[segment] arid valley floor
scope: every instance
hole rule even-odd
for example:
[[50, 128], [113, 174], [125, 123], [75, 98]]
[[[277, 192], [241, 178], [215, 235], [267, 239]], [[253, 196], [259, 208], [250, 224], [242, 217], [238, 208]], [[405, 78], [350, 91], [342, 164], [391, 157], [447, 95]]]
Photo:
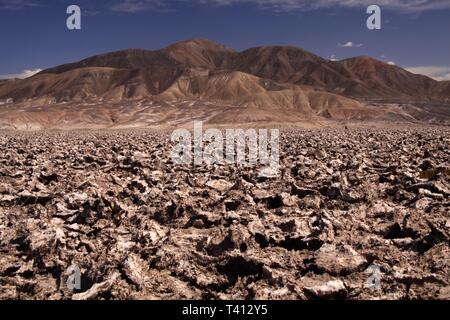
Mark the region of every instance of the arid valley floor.
[[[283, 130], [281, 137], [281, 172], [278, 178], [259, 178], [258, 168], [229, 166], [175, 166], [170, 159], [170, 134], [145, 130], [65, 132], [0, 132], [0, 299], [323, 299], [450, 299], [450, 219], [449, 207], [450, 129], [444, 127], [412, 128], [372, 128]], [[67, 288], [66, 282], [70, 266], [79, 266], [82, 276], [82, 289], [73, 292]], [[369, 287], [370, 270], [375, 266], [379, 271], [380, 286]]]

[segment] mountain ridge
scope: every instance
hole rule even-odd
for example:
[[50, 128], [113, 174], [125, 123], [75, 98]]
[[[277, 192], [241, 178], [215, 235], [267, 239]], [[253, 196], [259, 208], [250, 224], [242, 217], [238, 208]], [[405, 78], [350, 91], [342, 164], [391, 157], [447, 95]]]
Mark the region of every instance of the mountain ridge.
[[[176, 74], [181, 74], [185, 68], [204, 68], [212, 70], [219, 70], [240, 71], [279, 82], [313, 86], [347, 96], [363, 99], [388, 99], [394, 97], [399, 97], [423, 100], [430, 99], [442, 100], [442, 94], [447, 94], [446, 85], [425, 76], [411, 73], [399, 67], [365, 56], [354, 57], [338, 61], [330, 61], [298, 47], [290, 46], [263, 46], [251, 48], [238, 52], [212, 41], [204, 39], [192, 39], [179, 42], [159, 50], [131, 49], [122, 50], [96, 55], [80, 61], [43, 70], [33, 77], [46, 74], [60, 74], [70, 70], [88, 67], [106, 67], [118, 69], [140, 70], [144, 73], [156, 73], [164, 70], [161, 75]], [[159, 93], [154, 90], [149, 90], [152, 94]], [[440, 86], [445, 89], [439, 90]]]
[[[349, 119], [404, 119], [408, 121], [440, 119], [450, 108], [445, 106], [450, 103], [450, 82], [440, 82], [422, 75], [415, 75], [403, 69], [367, 56], [360, 56], [337, 61], [328, 60], [303, 49], [292, 46], [264, 46], [247, 49], [239, 52], [207, 39], [192, 39], [173, 44], [159, 50], [128, 49], [92, 56], [82, 60], [46, 69], [28, 79], [0, 82], [0, 102], [12, 99], [16, 104], [37, 102], [41, 104], [76, 103], [82, 104], [106, 101], [117, 102], [131, 100], [176, 101], [180, 103], [185, 100], [204, 101], [207, 106], [211, 103], [238, 106], [241, 112], [254, 112], [264, 114], [264, 119], [276, 111], [288, 114], [291, 109], [300, 119], [317, 118], [336, 120]], [[237, 111], [233, 108], [228, 118], [232, 119]], [[444, 116], [446, 122], [450, 117]], [[385, 105], [393, 105], [386, 109]]]

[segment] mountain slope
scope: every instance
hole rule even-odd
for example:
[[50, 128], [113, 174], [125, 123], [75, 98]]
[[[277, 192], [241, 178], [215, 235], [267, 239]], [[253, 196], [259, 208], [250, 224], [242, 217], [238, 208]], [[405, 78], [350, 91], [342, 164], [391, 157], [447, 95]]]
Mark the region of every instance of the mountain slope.
[[125, 50], [119, 51], [94, 56], [77, 62], [59, 66], [42, 71], [38, 74], [60, 74], [71, 70], [89, 67], [105, 67], [121, 69], [131, 69], [129, 70], [140, 69], [156, 70], [163, 69], [176, 69], [182, 67], [182, 66], [169, 56], [162, 51], [152, 51], [140, 49], [129, 49]]
[[263, 78], [271, 79], [278, 82], [298, 84], [304, 84], [326, 88], [330, 82], [343, 81], [345, 75], [338, 74], [330, 65], [328, 61], [304, 50], [293, 47], [287, 47], [275, 46], [273, 47], [266, 47], [252, 48], [242, 52], [235, 56], [232, 63], [232, 69], [256, 75]]
[[350, 99], [334, 94], [322, 91], [318, 91], [311, 87], [288, 84], [280, 84], [271, 80], [260, 78], [249, 74], [236, 71], [216, 71], [192, 70], [186, 71], [173, 85], [164, 92], [157, 96], [158, 99], [165, 101], [170, 100], [197, 99], [211, 101], [227, 101], [239, 106], [271, 110], [283, 109], [300, 112], [307, 117], [311, 117], [325, 112], [329, 109], [343, 108], [352, 109], [359, 109], [363, 107], [358, 101]]
[[450, 102], [450, 81], [442, 81], [444, 82], [440, 82], [433, 88], [435, 96], [439, 97], [438, 98], [438, 99]]
[[19, 82], [7, 83], [0, 87], [0, 97], [5, 96], [12, 98], [16, 101], [21, 101], [31, 99], [43, 99], [47, 101], [82, 101], [89, 98], [93, 99], [102, 98], [115, 100], [120, 99], [142, 98], [151, 96], [165, 90], [181, 74], [181, 70], [173, 69], [157, 69], [154, 71], [150, 69], [133, 70], [109, 68], [110, 67], [86, 67], [69, 70], [59, 73], [42, 73]]
[[185, 67], [194, 68], [204, 68], [212, 70], [220, 68], [223, 69], [229, 67], [231, 61], [236, 54], [235, 51], [222, 45], [216, 43], [205, 39], [192, 39], [194, 40], [183, 41], [172, 45], [162, 50], [167, 55]]
[[413, 74], [401, 68], [394, 65], [390, 65], [365, 56], [343, 60], [336, 63], [336, 64], [348, 70], [351, 76], [350, 79], [355, 82], [355, 86], [347, 86], [343, 94], [364, 98], [386, 98], [395, 100], [395, 98], [411, 98], [426, 99], [433, 96], [433, 89], [438, 83], [434, 80], [425, 76]]
[[434, 88], [439, 82], [425, 76], [413, 74], [401, 68], [367, 57], [358, 57], [335, 62], [329, 61], [301, 49], [293, 47], [261, 47], [247, 50], [235, 56], [233, 63], [233, 69], [245, 72], [284, 83], [303, 84], [310, 85], [345, 95], [369, 100], [374, 99], [380, 99], [395, 100], [399, 98], [421, 100], [441, 97], [435, 95]]

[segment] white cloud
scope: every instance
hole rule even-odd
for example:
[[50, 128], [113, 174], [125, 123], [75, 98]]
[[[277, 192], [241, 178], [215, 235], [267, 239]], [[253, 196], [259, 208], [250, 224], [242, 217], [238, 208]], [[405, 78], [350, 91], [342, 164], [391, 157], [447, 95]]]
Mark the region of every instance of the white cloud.
[[28, 7], [39, 6], [35, 1], [25, 0], [0, 0], [0, 10], [5, 9], [9, 10], [13, 10], [20, 9], [24, 7]]
[[146, 11], [151, 10], [158, 10], [166, 6], [162, 0], [124, 0], [120, 2], [115, 4], [110, 8], [114, 11], [120, 12], [131, 13]]
[[326, 57], [331, 61], [338, 61], [338, 59], [336, 55], [334, 54], [330, 55], [332, 56]]
[[388, 63], [386, 64], [392, 65], [396, 65], [396, 63], [392, 61], [389, 61], [385, 63]]
[[338, 44], [339, 47], [348, 48], [352, 48], [356, 47], [358, 48], [363, 46], [363, 44], [357, 44], [351, 41], [349, 41], [343, 44], [339, 44], [341, 43]]
[[[133, 12], [148, 10], [158, 8], [162, 6], [169, 5], [170, 2], [175, 3], [181, 1], [204, 5], [227, 6], [237, 4], [253, 4], [261, 8], [277, 10], [277, 11], [298, 10], [304, 11], [339, 7], [344, 8], [363, 8], [373, 4], [373, 0], [279, 0], [169, 0], [165, 1], [161, 0], [122, 0], [113, 5], [112, 9], [116, 11]], [[419, 12], [433, 10], [446, 9], [450, 9], [450, 0], [378, 0], [376, 4], [383, 8], [404, 13]]]
[[22, 73], [18, 74], [12, 74], [0, 75], [0, 79], [24, 79], [32, 76], [42, 71], [42, 69], [33, 69], [31, 70], [24, 70]]
[[450, 66], [419, 66], [417, 67], [412, 67], [404, 68], [408, 71], [416, 74], [420, 74], [425, 75], [439, 81], [443, 81], [450, 80]]

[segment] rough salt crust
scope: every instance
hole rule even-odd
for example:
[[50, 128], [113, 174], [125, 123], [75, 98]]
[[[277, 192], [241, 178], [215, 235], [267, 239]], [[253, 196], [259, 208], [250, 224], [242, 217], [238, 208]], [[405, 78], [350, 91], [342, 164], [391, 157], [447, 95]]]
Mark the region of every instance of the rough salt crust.
[[[449, 299], [450, 259], [449, 186], [450, 130], [435, 127], [427, 129], [360, 129], [284, 130], [281, 134], [281, 171], [278, 177], [260, 177], [258, 167], [172, 165], [170, 157], [170, 134], [145, 131], [0, 133], [0, 299], [354, 299]], [[66, 284], [70, 268], [75, 266], [81, 269], [81, 290], [71, 292]], [[371, 288], [367, 285], [373, 266], [380, 268], [380, 286]]]

